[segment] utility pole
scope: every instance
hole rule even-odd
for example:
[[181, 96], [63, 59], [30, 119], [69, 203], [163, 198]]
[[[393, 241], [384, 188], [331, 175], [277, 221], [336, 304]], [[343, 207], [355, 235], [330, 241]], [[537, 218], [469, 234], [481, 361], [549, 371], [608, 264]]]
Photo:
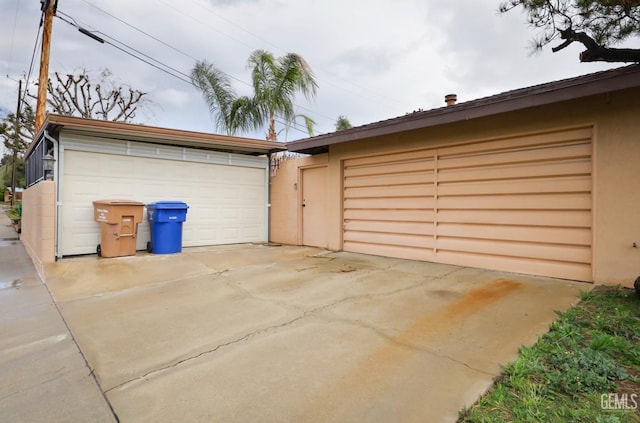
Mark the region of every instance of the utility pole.
[[17, 152], [18, 146], [20, 142], [20, 121], [22, 89], [22, 80], [19, 80], [18, 100], [14, 126], [15, 134], [13, 149], [12, 162], [11, 192], [11, 200], [10, 205], [12, 208], [15, 206], [16, 194], [16, 190], [17, 156]]
[[35, 133], [39, 133], [38, 132], [45, 119], [47, 96], [47, 88], [48, 82], [51, 36], [53, 20], [57, 7], [58, 0], [41, 0], [41, 9], [44, 13], [43, 22], [43, 29], [39, 76], [37, 102], [36, 106], [35, 127]]

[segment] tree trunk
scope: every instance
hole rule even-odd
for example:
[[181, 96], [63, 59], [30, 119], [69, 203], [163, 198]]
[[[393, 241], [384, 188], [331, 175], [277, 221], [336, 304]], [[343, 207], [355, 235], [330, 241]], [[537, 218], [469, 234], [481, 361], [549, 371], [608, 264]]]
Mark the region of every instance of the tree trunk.
[[276, 141], [277, 139], [277, 134], [275, 128], [275, 119], [271, 116], [268, 130], [267, 141]]
[[601, 47], [597, 49], [588, 49], [580, 53], [580, 62], [594, 62], [598, 61], [609, 62], [625, 62], [640, 63], [640, 49], [623, 49]]
[[609, 62], [625, 62], [640, 63], [640, 49], [628, 49], [608, 48], [597, 43], [594, 39], [584, 32], [576, 32], [571, 27], [564, 30], [560, 30], [561, 38], [565, 40], [563, 43], [556, 47], [552, 48], [553, 53], [559, 51], [565, 48], [574, 42], [579, 42], [585, 46], [586, 50], [580, 53], [580, 62], [594, 62], [598, 61]]

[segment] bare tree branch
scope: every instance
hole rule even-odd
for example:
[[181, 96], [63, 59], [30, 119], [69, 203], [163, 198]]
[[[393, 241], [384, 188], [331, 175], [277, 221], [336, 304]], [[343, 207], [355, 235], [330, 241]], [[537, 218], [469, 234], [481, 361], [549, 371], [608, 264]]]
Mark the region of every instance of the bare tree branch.
[[640, 49], [626, 48], [612, 48], [611, 46], [630, 38], [640, 36], [640, 0], [509, 0], [502, 3], [499, 9], [502, 14], [521, 6], [527, 15], [527, 21], [531, 27], [537, 28], [540, 32], [533, 43], [535, 50], [541, 49], [558, 38], [565, 41], [552, 48], [553, 53], [564, 49], [576, 41], [587, 47], [580, 55], [580, 61], [585, 62], [601, 61], [610, 62], [640, 62]]
[[[83, 69], [78, 75], [68, 74], [64, 77], [55, 71], [55, 84], [49, 79], [48, 84], [48, 90], [50, 94], [47, 102], [51, 107], [54, 113], [65, 115], [116, 121], [130, 121], [136, 116], [137, 106], [148, 101], [146, 97], [147, 93], [123, 85], [117, 86], [107, 79], [112, 74], [106, 69], [102, 71], [99, 83], [92, 84], [87, 71]], [[35, 97], [29, 94], [31, 98]]]

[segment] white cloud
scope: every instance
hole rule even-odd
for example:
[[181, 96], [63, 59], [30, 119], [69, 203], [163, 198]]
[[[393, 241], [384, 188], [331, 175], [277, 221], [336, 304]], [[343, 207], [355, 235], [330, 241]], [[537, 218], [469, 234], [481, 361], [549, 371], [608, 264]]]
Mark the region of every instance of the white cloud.
[[[305, 57], [316, 73], [320, 87], [315, 101], [297, 100], [300, 111], [315, 118], [320, 132], [331, 132], [338, 115], [344, 115], [357, 125], [390, 118], [421, 108], [426, 109], [443, 105], [443, 95], [455, 91], [462, 101], [513, 89], [618, 66], [619, 64], [579, 64], [577, 54], [580, 49], [576, 46], [555, 54], [550, 51], [531, 57], [527, 49], [528, 42], [536, 33], [526, 25], [524, 16], [516, 11], [503, 15], [496, 14], [500, 0], [404, 0], [397, 2], [382, 0], [184, 0], [178, 3], [170, 0], [109, 0], [66, 0], [59, 5], [59, 10], [87, 29], [101, 32], [100, 36], [116, 44], [118, 40], [139, 51], [135, 54], [159, 67], [167, 65], [186, 80], [195, 60], [206, 59], [237, 79], [234, 83], [239, 93], [248, 94], [250, 76], [245, 63], [252, 50], [263, 48], [277, 55], [295, 51]], [[97, 43], [60, 19], [55, 19], [51, 57], [51, 71], [68, 72], [82, 68], [93, 70], [109, 68], [118, 81], [149, 93], [156, 106], [150, 113], [138, 115], [145, 123], [191, 130], [214, 131], [206, 105], [197, 91], [187, 83], [126, 54], [110, 45]], [[0, 0], [0, 6], [6, 11], [0, 33], [0, 64], [5, 75], [0, 84], [0, 105], [13, 110], [16, 94], [16, 80], [28, 70], [39, 17], [39, 3], [34, 1]], [[289, 139], [304, 137], [303, 132], [290, 132]], [[251, 135], [263, 137], [263, 130]]]

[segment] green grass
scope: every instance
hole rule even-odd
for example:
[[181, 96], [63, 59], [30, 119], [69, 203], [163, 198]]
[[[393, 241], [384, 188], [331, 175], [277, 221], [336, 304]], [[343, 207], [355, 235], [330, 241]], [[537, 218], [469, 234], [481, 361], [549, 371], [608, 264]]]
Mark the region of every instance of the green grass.
[[[518, 358], [506, 366], [492, 388], [473, 407], [461, 411], [458, 422], [580, 422], [613, 423], [640, 422], [640, 301], [632, 289], [599, 286], [590, 292], [583, 292], [581, 302], [563, 313], [558, 313], [558, 319], [551, 324], [549, 332], [542, 336], [533, 346], [521, 347]], [[628, 409], [605, 409], [615, 408], [615, 399], [623, 400], [626, 394]]]
[[20, 220], [22, 218], [21, 217], [17, 208], [11, 208], [6, 211], [7, 216], [13, 221], [15, 222]]

